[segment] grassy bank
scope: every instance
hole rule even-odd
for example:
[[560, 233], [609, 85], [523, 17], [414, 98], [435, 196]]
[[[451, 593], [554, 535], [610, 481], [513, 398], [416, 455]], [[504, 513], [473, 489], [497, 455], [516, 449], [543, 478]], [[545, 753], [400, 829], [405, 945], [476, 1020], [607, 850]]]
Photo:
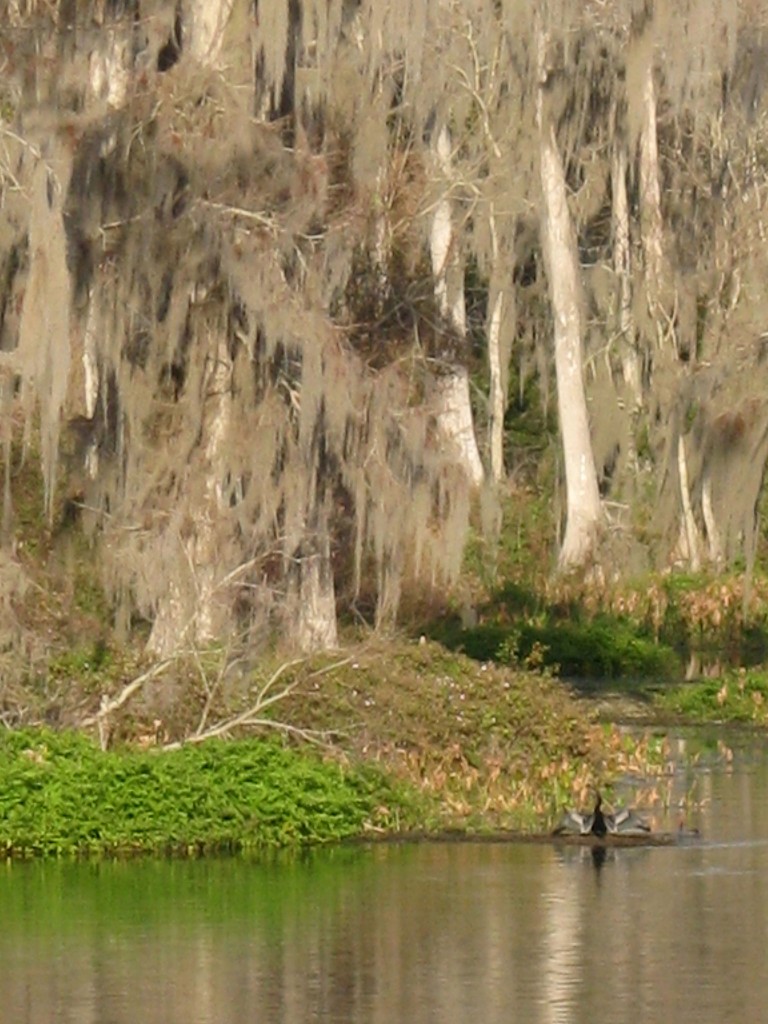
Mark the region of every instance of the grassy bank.
[[[391, 642], [364, 645], [345, 658], [299, 661], [284, 667], [280, 699], [263, 708], [264, 668], [211, 701], [211, 692], [188, 688], [185, 702], [163, 704], [169, 681], [156, 675], [109, 721], [113, 744], [107, 751], [81, 732], [25, 728], [0, 732], [0, 851], [16, 855], [162, 853], [190, 854], [309, 845], [360, 837], [461, 829], [469, 833], [499, 830], [540, 831], [547, 828], [560, 807], [624, 771], [650, 771], [659, 758], [650, 745], [595, 723], [587, 709], [553, 678], [477, 662], [429, 643]], [[176, 737], [190, 736], [204, 707], [212, 730], [229, 737], [179, 744]], [[140, 749], [135, 739], [152, 731], [152, 749]], [[260, 724], [255, 727], [247, 712], [255, 699]]]

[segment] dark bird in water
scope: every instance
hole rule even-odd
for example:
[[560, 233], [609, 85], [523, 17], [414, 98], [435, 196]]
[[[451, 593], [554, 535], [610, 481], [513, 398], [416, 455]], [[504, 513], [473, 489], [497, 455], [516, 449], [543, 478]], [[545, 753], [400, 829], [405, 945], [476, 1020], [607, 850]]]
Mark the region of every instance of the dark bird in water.
[[560, 822], [553, 831], [554, 835], [573, 835], [586, 836], [591, 835], [602, 838], [608, 835], [641, 836], [650, 833], [650, 827], [632, 808], [623, 808], [614, 813], [605, 812], [602, 808], [602, 795], [597, 791], [594, 809], [590, 812], [581, 812], [574, 810], [567, 810]]

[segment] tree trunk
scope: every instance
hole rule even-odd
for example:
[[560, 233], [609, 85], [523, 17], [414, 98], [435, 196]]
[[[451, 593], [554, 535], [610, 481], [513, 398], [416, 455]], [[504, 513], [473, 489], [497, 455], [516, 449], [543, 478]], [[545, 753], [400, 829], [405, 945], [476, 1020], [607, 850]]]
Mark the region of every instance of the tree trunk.
[[285, 608], [286, 635], [290, 635], [300, 650], [307, 652], [332, 649], [338, 646], [336, 600], [330, 538], [328, 501], [321, 492], [325, 489], [320, 467], [316, 465], [312, 470], [315, 482], [306, 489], [298, 487], [288, 514], [285, 532], [289, 555], [287, 568], [288, 596]]
[[680, 546], [683, 554], [691, 570], [698, 571], [701, 564], [699, 532], [695, 520], [691, 501], [684, 436], [681, 433], [678, 437], [677, 451], [678, 473], [680, 490], [681, 510]]
[[298, 381], [298, 449], [304, 469], [303, 479], [297, 479], [286, 495], [285, 527], [288, 591], [286, 631], [304, 652], [330, 649], [337, 646], [337, 625], [334, 571], [331, 554], [331, 536], [330, 519], [334, 484], [327, 465], [328, 417], [323, 404], [316, 401], [322, 378], [329, 366], [317, 350], [308, 348], [303, 353], [300, 385]]
[[181, 549], [179, 553], [179, 572], [169, 579], [167, 594], [158, 609], [148, 643], [148, 651], [166, 658], [187, 642], [197, 646], [207, 644], [224, 633], [229, 622], [231, 602], [222, 589], [221, 579], [224, 574], [219, 555], [222, 509], [222, 483], [226, 470], [225, 456], [232, 429], [232, 362], [225, 333], [219, 327], [219, 335], [210, 356], [203, 384], [204, 405], [201, 429], [201, 451], [189, 468], [188, 487], [192, 494], [187, 498], [194, 518], [185, 535], [175, 538]]
[[453, 205], [450, 198], [450, 190], [452, 182], [451, 141], [448, 130], [444, 125], [438, 133], [433, 152], [436, 170], [443, 190], [435, 205], [430, 236], [430, 252], [435, 285], [435, 295], [440, 316], [463, 338], [466, 334], [466, 314], [464, 293], [463, 270], [453, 225]]
[[[83, 371], [83, 409], [86, 420], [93, 421], [97, 412], [100, 387], [98, 356], [99, 330], [104, 329], [101, 321], [99, 305], [92, 286], [89, 292], [87, 309], [83, 333], [82, 363]], [[99, 456], [98, 445], [94, 435], [88, 443], [84, 457], [85, 469], [90, 479], [96, 480], [99, 469]]]
[[620, 140], [615, 143], [612, 165], [612, 179], [614, 240], [613, 251], [614, 270], [618, 284], [618, 326], [620, 335], [622, 375], [634, 410], [642, 407], [642, 386], [639, 357], [635, 341], [635, 328], [632, 310], [631, 261], [629, 219], [629, 207], [626, 182], [627, 170], [627, 151]]
[[645, 282], [648, 310], [659, 344], [663, 342], [664, 330], [661, 321], [661, 288], [663, 268], [663, 226], [661, 210], [656, 112], [656, 94], [653, 73], [652, 49], [643, 70], [642, 87], [642, 123], [640, 137], [639, 177], [640, 181], [640, 225], [645, 267]]
[[184, 25], [185, 35], [185, 50], [195, 60], [205, 67], [217, 67], [221, 61], [221, 52], [225, 32], [234, 4], [234, 0], [187, 0]]
[[489, 393], [489, 441], [491, 477], [496, 482], [500, 482], [504, 477], [504, 418], [507, 401], [507, 380], [506, 361], [502, 356], [501, 329], [504, 300], [503, 290], [498, 289], [493, 297], [488, 325]]
[[546, 82], [544, 72], [545, 36], [539, 29], [540, 80], [537, 101], [542, 199], [542, 243], [548, 279], [554, 327], [555, 367], [560, 428], [562, 438], [566, 488], [566, 527], [559, 556], [559, 567], [565, 569], [583, 565], [593, 552], [601, 519], [601, 506], [591, 441], [583, 376], [580, 281], [576, 245], [567, 200], [566, 184], [553, 126], [545, 109], [544, 89]]
[[712, 477], [706, 466], [702, 482], [701, 507], [707, 539], [709, 561], [719, 570], [723, 568], [724, 556], [723, 546], [714, 510], [712, 499]]
[[226, 468], [226, 452], [232, 432], [232, 384], [233, 364], [225, 332], [219, 329], [212, 362], [208, 368], [205, 392], [206, 412], [203, 423], [202, 440], [203, 444], [202, 459], [203, 493], [199, 508], [196, 512], [196, 531], [193, 544], [193, 563], [197, 577], [197, 601], [194, 634], [197, 643], [208, 643], [222, 633], [222, 625], [228, 622], [228, 605], [218, 583], [221, 571], [217, 550], [222, 512], [222, 483]]
[[117, 22], [111, 26], [100, 31], [98, 44], [91, 53], [89, 59], [89, 73], [90, 101], [105, 102], [107, 106], [116, 109], [122, 107], [126, 102], [132, 69], [132, 38], [131, 27]]
[[[489, 448], [491, 476], [494, 482], [500, 482], [504, 477], [504, 421], [508, 395], [508, 367], [510, 355], [510, 342], [505, 339], [504, 322], [510, 303], [505, 293], [504, 283], [499, 278], [498, 270], [500, 258], [495, 212], [492, 203], [489, 218], [492, 251], [491, 256], [494, 269], [489, 290], [489, 310], [487, 334], [489, 377]], [[509, 267], [509, 279], [513, 276]], [[514, 292], [508, 289], [513, 297]]]
[[295, 638], [299, 649], [306, 653], [321, 650], [329, 650], [338, 646], [335, 590], [331, 560], [327, 513], [324, 509], [318, 517], [318, 528], [314, 537], [309, 537], [301, 546], [296, 568], [298, 580], [295, 620]]
[[483, 481], [484, 473], [477, 446], [471, 408], [468, 370], [461, 366], [453, 365], [448, 372], [437, 377], [434, 391], [438, 428], [448, 443], [454, 448], [459, 462], [474, 486], [480, 486]]
[[[466, 342], [466, 315], [464, 293], [463, 268], [459, 254], [453, 224], [453, 206], [449, 194], [451, 179], [451, 142], [448, 130], [444, 125], [439, 132], [433, 149], [436, 169], [440, 177], [443, 190], [435, 205], [430, 234], [430, 250], [436, 302], [441, 317], [459, 339]], [[438, 408], [436, 416], [439, 429], [449, 443], [453, 445], [468, 477], [474, 486], [480, 486], [485, 476], [474, 432], [468, 372], [463, 366], [451, 364], [438, 382], [436, 393]]]

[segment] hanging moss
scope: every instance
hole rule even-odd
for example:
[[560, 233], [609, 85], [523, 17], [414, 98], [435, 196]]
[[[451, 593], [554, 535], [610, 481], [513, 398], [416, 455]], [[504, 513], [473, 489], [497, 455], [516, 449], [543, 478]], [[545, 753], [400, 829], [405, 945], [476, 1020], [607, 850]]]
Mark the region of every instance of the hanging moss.
[[[175, 3], [10, 5], [0, 39], [4, 43], [2, 205], [0, 216], [1, 413], [26, 443], [37, 429], [49, 518], [56, 493], [62, 422], [82, 425], [83, 520], [98, 546], [104, 585], [124, 622], [138, 615], [154, 624], [150, 640], [157, 652], [242, 631], [260, 639], [274, 629], [301, 641], [323, 634], [336, 608], [359, 611], [358, 596], [379, 625], [394, 621], [404, 587], [448, 589], [459, 571], [472, 498], [465, 465], [440, 433], [440, 381], [474, 366], [491, 330], [492, 296], [502, 295], [499, 386], [506, 392], [507, 468], [549, 488], [553, 547], [560, 527], [558, 465], [540, 457], [553, 430], [551, 316], [542, 274], [536, 97], [545, 105], [579, 247], [587, 408], [606, 521], [599, 554], [609, 574], [627, 564], [706, 560], [719, 567], [741, 559], [749, 572], [757, 549], [756, 514], [768, 451], [764, 327], [766, 140], [760, 48], [739, 5], [656, 4], [641, 15], [625, 5], [506, 1], [493, 4], [297, 2], [264, 5], [257, 20], [247, 0], [209, 5], [210, 18], [193, 18]], [[442, 311], [428, 242], [438, 206], [450, 222], [449, 264], [459, 293], [472, 291], [469, 342]], [[626, 255], [618, 259], [618, 194], [625, 196]], [[537, 68], [536, 33], [545, 41], [546, 83]], [[439, 137], [451, 140], [442, 165], [434, 159]]]

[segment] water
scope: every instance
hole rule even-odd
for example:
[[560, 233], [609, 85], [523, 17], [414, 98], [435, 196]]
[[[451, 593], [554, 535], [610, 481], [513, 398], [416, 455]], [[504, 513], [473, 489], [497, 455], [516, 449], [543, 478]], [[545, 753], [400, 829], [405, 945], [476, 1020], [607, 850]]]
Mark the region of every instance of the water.
[[384, 846], [326, 851], [267, 864], [236, 860], [83, 864], [39, 863], [0, 865], [0, 1022], [10, 1024], [182, 1024], [349, 1022], [472, 1024], [563, 1022], [569, 1024], [674, 1021], [678, 1024], [764, 1019], [768, 996], [768, 762], [761, 739], [738, 747], [732, 760], [719, 756], [702, 769], [677, 775], [672, 786], [680, 795], [693, 787], [702, 805], [690, 823], [702, 828], [702, 841], [684, 846], [610, 850], [600, 867], [586, 849], [533, 844]]

